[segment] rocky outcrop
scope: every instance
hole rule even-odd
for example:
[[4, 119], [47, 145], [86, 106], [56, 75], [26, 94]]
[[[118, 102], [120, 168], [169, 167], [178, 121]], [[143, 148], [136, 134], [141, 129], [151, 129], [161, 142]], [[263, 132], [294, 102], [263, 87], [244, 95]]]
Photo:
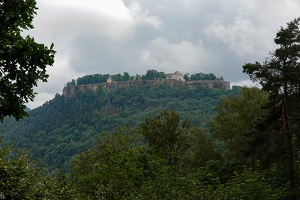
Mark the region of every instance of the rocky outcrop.
[[75, 96], [77, 92], [85, 92], [83, 93], [90, 91], [96, 92], [99, 88], [100, 87], [104, 90], [114, 90], [118, 88], [127, 87], [136, 87], [146, 85], [151, 86], [166, 85], [172, 87], [183, 87], [185, 86], [192, 89], [198, 87], [214, 88], [219, 89], [226, 90], [230, 90], [230, 82], [229, 82], [222, 80], [210, 80], [188, 81], [183, 81], [172, 79], [157, 79], [153, 80], [141, 80], [129, 81], [117, 82], [103, 83], [91, 84], [72, 86], [64, 87], [63, 92], [63, 96], [66, 97], [71, 97]]

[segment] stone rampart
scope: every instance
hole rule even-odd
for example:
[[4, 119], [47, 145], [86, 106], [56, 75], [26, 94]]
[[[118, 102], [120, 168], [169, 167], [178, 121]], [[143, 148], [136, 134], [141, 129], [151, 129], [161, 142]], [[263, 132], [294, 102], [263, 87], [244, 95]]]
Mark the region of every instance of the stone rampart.
[[209, 80], [187, 81], [183, 81], [172, 79], [157, 79], [153, 80], [141, 80], [129, 81], [117, 82], [103, 83], [91, 84], [72, 86], [64, 87], [63, 90], [63, 96], [66, 97], [70, 97], [75, 96], [77, 92], [84, 92], [91, 91], [96, 92], [100, 86], [102, 89], [107, 91], [125, 87], [136, 87], [146, 85], [151, 86], [166, 85], [172, 87], [183, 87], [185, 86], [192, 89], [198, 87], [214, 88], [219, 89], [226, 90], [230, 90], [230, 82], [229, 82], [222, 80]]

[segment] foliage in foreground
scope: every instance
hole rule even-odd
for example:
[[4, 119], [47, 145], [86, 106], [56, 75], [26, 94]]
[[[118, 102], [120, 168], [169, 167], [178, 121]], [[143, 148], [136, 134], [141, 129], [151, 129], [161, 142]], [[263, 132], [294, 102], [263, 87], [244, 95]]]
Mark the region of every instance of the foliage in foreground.
[[[77, 155], [72, 162], [72, 169], [68, 176], [56, 172], [44, 174], [32, 163], [26, 159], [26, 155], [20, 154], [11, 154], [8, 147], [2, 150], [0, 161], [0, 170], [7, 173], [1, 173], [0, 189], [2, 197], [16, 199], [171, 199], [258, 199], [287, 199], [288, 194], [285, 189], [284, 184], [279, 184], [283, 179], [275, 171], [269, 170], [263, 171], [251, 169], [238, 160], [223, 157], [210, 138], [199, 128], [185, 125], [185, 120], [180, 119], [178, 113], [174, 111], [164, 111], [158, 115], [148, 119], [140, 125], [140, 129], [126, 126], [118, 128], [111, 132], [105, 131], [99, 139], [96, 146]], [[209, 148], [212, 153], [203, 155], [196, 150]], [[164, 133], [168, 133], [168, 137], [160, 137]], [[163, 144], [167, 144], [167, 148], [163, 148]]]
[[0, 199], [18, 199], [22, 200], [41, 199], [76, 199], [77, 194], [76, 194], [71, 182], [68, 181], [65, 176], [57, 173], [49, 174], [43, 174], [39, 168], [31, 161], [28, 160], [26, 154], [16, 151], [10, 146], [6, 146], [0, 149]]
[[53, 43], [49, 48], [43, 44], [38, 44], [31, 36], [23, 37], [22, 31], [33, 28], [32, 21], [37, 9], [35, 0], [16, 0], [12, 1], [2, 0], [0, 3], [0, 89], [0, 121], [3, 121], [3, 118], [7, 116], [13, 116], [18, 120], [28, 115], [25, 111], [25, 104], [34, 99], [35, 95], [33, 88], [37, 85], [38, 81], [46, 82], [48, 77], [46, 70], [47, 65], [53, 65], [55, 52], [53, 49]]
[[[286, 199], [288, 194], [285, 190], [283, 185], [279, 184], [277, 179], [281, 177], [271, 170], [267, 171], [262, 171], [258, 170], [254, 171], [249, 169], [238, 160], [218, 160], [212, 154], [207, 156], [205, 165], [201, 166], [196, 164], [188, 166], [187, 161], [184, 156], [188, 150], [195, 149], [192, 144], [197, 144], [200, 149], [204, 146], [206, 142], [195, 141], [195, 143], [191, 143], [189, 131], [185, 126], [181, 126], [181, 122], [177, 120], [177, 113], [173, 111], [164, 111], [161, 114], [147, 120], [141, 124], [141, 129], [136, 129], [128, 127], [122, 127], [112, 132], [105, 132], [99, 141], [97, 146], [84, 153], [79, 154], [73, 161], [73, 170], [71, 174], [73, 180], [81, 196], [87, 199]], [[168, 138], [164, 137], [160, 137], [163, 132], [169, 133]], [[166, 144], [168, 148], [161, 148], [159, 144]], [[172, 139], [172, 134], [176, 135], [176, 140]], [[195, 155], [194, 159], [204, 159]], [[206, 136], [205, 140], [209, 142], [210, 138]]]

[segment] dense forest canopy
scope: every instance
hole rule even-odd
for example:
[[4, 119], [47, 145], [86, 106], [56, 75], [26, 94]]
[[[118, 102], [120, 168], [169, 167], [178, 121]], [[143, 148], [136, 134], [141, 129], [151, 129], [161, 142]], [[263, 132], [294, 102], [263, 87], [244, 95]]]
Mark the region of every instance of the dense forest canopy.
[[235, 87], [231, 90], [227, 91], [215, 89], [202, 88], [200, 87], [193, 90], [185, 87], [179, 88], [174, 88], [162, 85], [156, 87], [144, 86], [125, 88], [121, 88], [111, 91], [106, 91], [99, 88], [98, 92], [77, 93], [75, 97], [67, 97], [57, 94], [54, 99], [35, 109], [29, 112], [30, 117], [24, 119], [17, 123], [11, 118], [5, 119], [3, 124], [0, 124], [0, 130], [6, 143], [13, 141], [20, 147], [28, 150], [29, 157], [33, 159], [39, 159], [45, 168], [68, 167], [68, 161], [80, 150], [85, 150], [95, 143], [96, 138], [100, 137], [102, 130], [110, 131], [121, 125], [129, 125], [136, 127], [145, 119], [164, 110], [175, 110], [180, 113], [181, 117], [188, 118], [189, 123], [198, 126], [202, 127], [207, 131], [209, 127], [209, 120], [213, 118], [214, 108], [218, 103], [218, 99], [222, 96], [230, 96], [238, 93], [240, 87]]

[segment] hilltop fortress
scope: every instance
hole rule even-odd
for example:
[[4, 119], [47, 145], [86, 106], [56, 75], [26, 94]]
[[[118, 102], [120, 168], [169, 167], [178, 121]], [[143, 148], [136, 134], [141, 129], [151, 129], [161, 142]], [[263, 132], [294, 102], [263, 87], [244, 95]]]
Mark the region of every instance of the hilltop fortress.
[[182, 74], [178, 71], [172, 74], [167, 74], [165, 79], [160, 78], [151, 80], [142, 80], [140, 79], [131, 81], [127, 81], [113, 82], [110, 78], [104, 83], [100, 83], [80, 85], [68, 86], [63, 88], [63, 97], [71, 97], [75, 96], [77, 92], [85, 92], [92, 91], [96, 92], [100, 86], [102, 89], [107, 91], [125, 87], [151, 86], [155, 86], [164, 85], [171, 87], [187, 87], [192, 89], [197, 87], [214, 88], [224, 90], [230, 90], [230, 82], [224, 81], [223, 79], [211, 80], [203, 80], [189, 81], [185, 81]]

